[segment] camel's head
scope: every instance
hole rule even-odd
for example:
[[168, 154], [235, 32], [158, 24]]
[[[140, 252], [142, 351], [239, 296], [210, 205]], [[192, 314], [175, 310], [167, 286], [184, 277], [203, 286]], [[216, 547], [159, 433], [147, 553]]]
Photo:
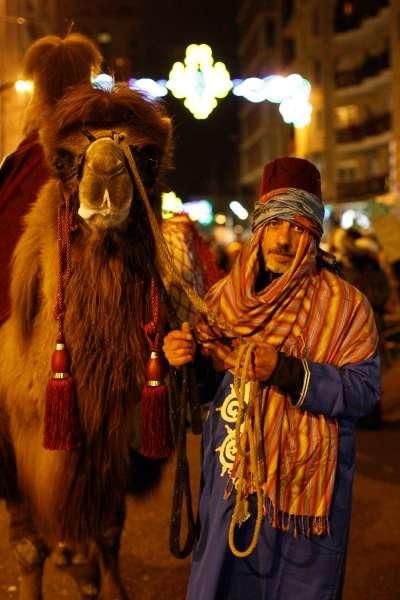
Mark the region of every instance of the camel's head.
[[141, 201], [129, 158], [129, 154], [133, 155], [137, 170], [155, 211], [159, 212], [160, 187], [162, 175], [170, 160], [171, 134], [171, 122], [159, 105], [140, 94], [125, 87], [116, 87], [112, 92], [93, 89], [85, 86], [73, 90], [60, 101], [41, 134], [47, 157], [57, 177], [64, 181], [76, 177], [79, 185], [79, 203], [78, 214], [93, 229], [123, 228], [129, 217], [135, 215], [135, 203]]

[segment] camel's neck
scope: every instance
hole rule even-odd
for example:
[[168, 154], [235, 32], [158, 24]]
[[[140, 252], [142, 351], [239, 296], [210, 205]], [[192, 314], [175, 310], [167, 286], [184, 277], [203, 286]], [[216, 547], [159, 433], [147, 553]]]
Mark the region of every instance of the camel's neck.
[[125, 418], [130, 405], [138, 401], [144, 380], [145, 365], [149, 350], [141, 327], [148, 311], [147, 301], [150, 284], [149, 259], [145, 246], [129, 240], [106, 236], [101, 242], [86, 240], [82, 237], [74, 241], [72, 260], [72, 275], [65, 294], [66, 312], [64, 325], [66, 341], [71, 353], [73, 374], [76, 381], [81, 409], [87, 416], [86, 426], [94, 432], [107, 418], [108, 424], [113, 418], [120, 420]]

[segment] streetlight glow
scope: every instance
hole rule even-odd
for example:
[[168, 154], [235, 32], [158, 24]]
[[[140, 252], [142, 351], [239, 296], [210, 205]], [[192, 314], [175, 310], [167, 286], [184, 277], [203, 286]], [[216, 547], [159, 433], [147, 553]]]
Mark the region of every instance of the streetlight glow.
[[168, 94], [168, 90], [166, 86], [166, 80], [162, 80], [156, 81], [150, 78], [146, 78], [136, 79], [132, 78], [128, 80], [128, 87], [131, 89], [135, 89], [144, 92], [153, 98], [163, 97]]
[[238, 218], [242, 220], [246, 220], [248, 217], [248, 212], [239, 201], [233, 201], [229, 203], [229, 207], [232, 211]]
[[29, 80], [17, 80], [15, 83], [15, 88], [17, 92], [22, 93], [29, 93], [33, 91], [33, 87], [34, 87], [33, 81]]

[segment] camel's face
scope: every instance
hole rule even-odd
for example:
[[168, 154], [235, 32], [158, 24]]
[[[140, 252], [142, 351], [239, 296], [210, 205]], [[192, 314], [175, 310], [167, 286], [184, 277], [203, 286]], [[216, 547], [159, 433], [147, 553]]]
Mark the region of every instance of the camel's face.
[[75, 132], [70, 139], [64, 140], [62, 147], [57, 149], [54, 163], [61, 176], [67, 172], [73, 172], [77, 174], [79, 185], [79, 204], [78, 213], [91, 229], [123, 228], [129, 216], [134, 214], [134, 201], [139, 201], [134, 181], [125, 152], [130, 152], [133, 156], [145, 187], [150, 191], [154, 187], [158, 172], [160, 150], [148, 140], [134, 135], [129, 129], [119, 128], [113, 131], [92, 129], [81, 132]]
[[81, 178], [79, 186], [79, 208], [78, 213], [91, 227], [104, 228], [117, 228], [123, 225], [126, 221], [130, 212], [134, 189], [132, 178], [128, 170], [125, 156], [120, 144], [110, 137], [103, 137], [92, 142], [86, 151], [84, 159]]

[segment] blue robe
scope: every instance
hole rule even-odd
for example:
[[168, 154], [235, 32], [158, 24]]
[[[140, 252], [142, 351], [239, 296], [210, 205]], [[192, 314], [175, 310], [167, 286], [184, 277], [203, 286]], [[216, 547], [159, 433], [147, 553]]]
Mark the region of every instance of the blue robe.
[[[221, 417], [220, 409], [231, 389], [232, 374], [227, 372], [210, 407], [210, 412], [204, 426], [202, 476], [197, 538], [194, 550], [187, 600], [338, 600], [342, 592], [351, 510], [352, 486], [355, 464], [355, 425], [357, 418], [370, 413], [379, 398], [380, 388], [379, 359], [375, 357], [340, 369], [328, 364], [309, 363], [311, 378], [305, 401], [300, 409], [337, 418], [339, 423], [339, 446], [337, 470], [330, 514], [330, 535], [307, 537], [274, 529], [264, 518], [256, 550], [247, 558], [235, 558], [228, 546], [228, 530], [234, 503], [234, 494], [224, 501], [224, 492], [229, 475], [224, 470], [223, 453], [229, 454], [227, 443], [227, 426]], [[250, 497], [250, 511], [253, 516], [237, 529], [235, 537], [237, 548], [247, 547], [254, 529], [255, 499]]]

